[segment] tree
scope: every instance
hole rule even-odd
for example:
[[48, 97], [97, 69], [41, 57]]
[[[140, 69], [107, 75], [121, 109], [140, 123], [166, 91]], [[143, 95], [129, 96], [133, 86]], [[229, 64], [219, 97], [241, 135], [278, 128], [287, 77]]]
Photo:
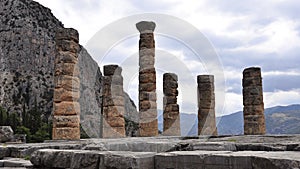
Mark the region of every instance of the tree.
[[7, 122], [8, 114], [6, 110], [0, 106], [0, 126], [4, 126], [8, 125]]
[[19, 115], [17, 113], [13, 112], [14, 113], [9, 114], [7, 120], [7, 121], [10, 127], [11, 126], [13, 130], [14, 131], [15, 131], [19, 125], [20, 127], [21, 125], [21, 121]]

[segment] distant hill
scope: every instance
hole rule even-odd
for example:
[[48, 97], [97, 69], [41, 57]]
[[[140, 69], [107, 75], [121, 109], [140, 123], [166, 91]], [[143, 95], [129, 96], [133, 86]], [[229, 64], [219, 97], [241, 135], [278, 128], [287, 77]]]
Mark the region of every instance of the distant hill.
[[[300, 105], [290, 105], [288, 106], [278, 106], [270, 108], [265, 109], [266, 127], [266, 133], [269, 134], [300, 134]], [[235, 134], [243, 134], [243, 112], [242, 111], [238, 112], [237, 112], [230, 115], [224, 116], [217, 118], [218, 126], [218, 132], [220, 135]]]
[[[267, 134], [300, 134], [300, 105], [291, 105], [287, 106], [278, 106], [265, 109], [266, 125], [266, 130]], [[229, 115], [219, 117], [215, 120], [217, 120], [218, 135], [238, 135], [243, 134], [243, 113], [244, 112], [240, 111]], [[197, 135], [198, 131], [197, 127], [198, 121], [196, 114], [191, 114], [181, 113], [181, 136], [190, 136]], [[160, 109], [158, 115], [159, 128], [162, 132], [163, 127], [163, 123], [162, 112]]]
[[[196, 114], [192, 114], [180, 113], [180, 118], [181, 118], [180, 122], [181, 128], [181, 134], [182, 136], [191, 135], [190, 132], [190, 131], [194, 131], [193, 126], [195, 123], [197, 126], [198, 121], [197, 116]], [[160, 131], [163, 131], [163, 112], [162, 110], [158, 110], [158, 127]]]

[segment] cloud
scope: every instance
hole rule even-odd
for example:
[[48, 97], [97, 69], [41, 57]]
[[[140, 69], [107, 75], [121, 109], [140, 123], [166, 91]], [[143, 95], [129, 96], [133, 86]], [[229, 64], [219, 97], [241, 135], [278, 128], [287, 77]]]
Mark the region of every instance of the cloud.
[[[300, 54], [300, 19], [299, 15], [300, 7], [300, 2], [296, 0], [236, 1], [236, 0], [223, 1], [217, 0], [191, 1], [171, 0], [151, 1], [147, 0], [140, 3], [135, 0], [131, 1], [79, 0], [68, 1], [54, 0], [39, 0], [37, 1], [50, 8], [57, 17], [68, 27], [75, 27], [80, 33], [80, 43], [84, 45], [95, 33], [116, 20], [131, 15], [141, 13], [159, 13], [171, 15], [186, 21], [202, 33], [200, 40], [195, 37], [195, 31], [186, 30], [183, 24], [174, 29], [171, 25], [160, 24], [166, 22], [161, 18], [156, 19], [158, 24], [156, 31], [167, 30], [170, 34], [184, 37], [186, 42], [182, 42], [174, 36], [165, 36], [168, 34], [156, 34], [156, 48], [158, 53], [156, 62], [161, 75], [164, 71], [170, 71], [178, 73], [183, 94], [186, 88], [190, 88], [190, 97], [179, 97], [179, 101], [182, 106], [182, 111], [195, 112], [195, 78], [198, 74], [207, 73], [213, 74], [219, 77], [223, 72], [226, 79], [225, 114], [241, 109], [242, 100], [241, 91], [242, 72], [245, 67], [258, 66], [262, 68], [265, 95], [269, 99], [265, 101], [267, 106], [293, 103], [297, 102], [299, 92], [298, 88], [300, 84], [299, 72]], [[122, 64], [125, 77], [124, 80], [128, 78], [127, 87], [130, 96], [137, 99], [136, 87], [137, 83], [136, 74], [131, 74], [137, 70], [137, 47], [138, 35], [133, 22], [130, 28], [119, 26], [112, 30], [107, 31], [115, 32], [93, 42], [95, 46], [113, 43], [123, 33], [130, 30], [133, 36], [111, 45], [111, 49], [103, 62], [98, 60], [100, 65], [114, 63]], [[206, 50], [212, 45], [217, 53], [215, 60], [206, 57], [211, 55], [212, 50]], [[220, 78], [216, 78], [216, 90], [223, 90]], [[199, 46], [200, 54], [195, 53], [191, 50], [190, 46]], [[98, 51], [90, 51], [95, 59], [99, 59]], [[217, 96], [219, 105], [224, 103], [222, 96]], [[220, 61], [221, 63], [218, 67], [210, 62]], [[205, 43], [206, 37], [211, 44]], [[288, 93], [295, 97], [287, 97]], [[190, 76], [185, 76], [187, 71]], [[185, 46], [187, 41], [189, 45]], [[186, 67], [185, 71], [181, 70]], [[285, 99], [276, 98], [281, 97]]]

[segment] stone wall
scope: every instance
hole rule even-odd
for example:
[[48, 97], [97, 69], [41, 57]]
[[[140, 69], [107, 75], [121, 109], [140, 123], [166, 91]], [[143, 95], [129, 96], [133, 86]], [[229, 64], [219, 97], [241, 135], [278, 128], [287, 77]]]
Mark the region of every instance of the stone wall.
[[78, 32], [74, 29], [68, 29], [64, 28], [62, 29], [58, 29], [56, 35], [56, 44], [57, 54], [55, 60], [55, 78], [54, 85], [55, 85], [53, 102], [54, 100], [53, 121], [53, 128], [52, 139], [56, 140], [67, 139], [73, 140], [76, 139], [80, 139], [80, 106], [79, 102], [80, 94], [80, 88], [79, 69], [78, 65], [79, 37]]
[[125, 137], [125, 122], [124, 118], [125, 110], [125, 104], [123, 86], [123, 78], [121, 74], [122, 70], [122, 68], [117, 65], [106, 65], [105, 67], [104, 65], [103, 90], [103, 137], [106, 138]]
[[198, 94], [198, 135], [217, 135], [216, 123], [215, 118], [215, 103], [214, 82], [214, 76], [212, 75], [198, 75], [197, 78], [198, 88], [197, 86]]
[[142, 22], [137, 23], [136, 26], [140, 33], [139, 48], [139, 118], [139, 136], [154, 136], [158, 135], [157, 107], [156, 100], [157, 99], [156, 94], [156, 73], [154, 65], [155, 61], [155, 45], [154, 36], [153, 32], [156, 26], [154, 22], [140, 21]]
[[244, 116], [244, 134], [247, 135], [258, 135], [265, 134], [266, 129], [265, 128], [264, 106], [263, 97], [262, 80], [261, 73], [261, 69], [257, 67], [249, 67], [251, 68], [246, 68], [243, 72], [243, 83], [242, 81], [243, 89], [243, 100], [244, 110], [243, 108]]
[[172, 73], [165, 73], [163, 76], [163, 91], [164, 95], [163, 102], [164, 109], [163, 114], [163, 135], [175, 136], [179, 136], [181, 135], [180, 130], [180, 121], [179, 106], [177, 103], [178, 89], [177, 91], [178, 85], [178, 78], [176, 74]]

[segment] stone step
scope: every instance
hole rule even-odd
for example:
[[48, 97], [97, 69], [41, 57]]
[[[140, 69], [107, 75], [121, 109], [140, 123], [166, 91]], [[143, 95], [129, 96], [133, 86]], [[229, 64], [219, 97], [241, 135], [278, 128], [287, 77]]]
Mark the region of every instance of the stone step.
[[300, 167], [300, 153], [291, 151], [270, 152], [264, 151], [242, 151], [238, 152], [232, 151], [177, 151], [165, 153], [147, 152], [114, 151], [98, 151], [76, 150], [64, 150], [42, 149], [44, 150], [39, 150], [34, 153], [31, 158], [31, 162], [34, 164], [34, 168], [68, 168], [75, 169], [83, 168], [87, 169], [98, 168], [114, 168], [118, 169], [120, 168], [143, 169], [169, 169], [198, 168], [221, 169], [266, 169], [270, 168], [275, 169], [295, 169]]
[[180, 151], [175, 152], [165, 153], [160, 153], [155, 156], [155, 169], [167, 169], [172, 168], [172, 169], [195, 168], [224, 169], [281, 169], [300, 169], [300, 153], [298, 152], [285, 151], [279, 152], [253, 151], [242, 151], [238, 152], [224, 151]]
[[62, 150], [46, 149], [42, 149], [44, 150], [39, 150], [33, 153], [31, 157], [31, 161], [34, 165], [34, 168], [64, 168], [79, 169], [86, 168], [84, 169], [105, 168], [121, 168], [144, 169], [153, 169], [154, 165], [154, 157], [156, 153], [152, 152], [144, 152], [110, 151], [99, 151], [77, 150]]
[[27, 160], [20, 158], [14, 158], [6, 157], [1, 160], [0, 161], [0, 168], [9, 168], [7, 167], [13, 168], [17, 168], [15, 167], [21, 168], [28, 167], [32, 167], [32, 163], [28, 160]]

